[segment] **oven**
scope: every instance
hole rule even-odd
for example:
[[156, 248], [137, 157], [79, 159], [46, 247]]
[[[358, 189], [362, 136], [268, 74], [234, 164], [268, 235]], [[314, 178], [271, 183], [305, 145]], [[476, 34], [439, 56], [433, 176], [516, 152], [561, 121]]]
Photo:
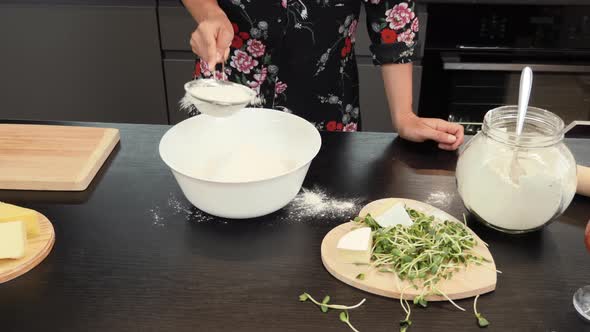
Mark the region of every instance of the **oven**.
[[423, 77], [419, 112], [420, 116], [439, 117], [463, 124], [467, 133], [475, 133], [481, 126], [484, 114], [489, 110], [498, 106], [517, 103], [521, 69], [529, 65], [533, 70], [533, 88], [530, 104], [557, 113], [567, 124], [576, 120], [590, 120], [590, 6], [443, 5], [431, 5], [428, 9], [428, 26], [423, 63]]

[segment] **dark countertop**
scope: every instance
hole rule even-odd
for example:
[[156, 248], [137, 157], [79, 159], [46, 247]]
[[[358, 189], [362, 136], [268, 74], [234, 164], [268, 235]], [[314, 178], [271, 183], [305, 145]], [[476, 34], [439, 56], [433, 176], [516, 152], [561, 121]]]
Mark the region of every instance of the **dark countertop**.
[[[324, 314], [309, 303], [300, 303], [297, 298], [304, 290], [320, 298], [328, 293], [336, 303], [353, 303], [367, 297], [365, 305], [351, 312], [351, 321], [360, 331], [395, 331], [403, 313], [398, 301], [371, 295], [342, 284], [325, 271], [320, 260], [320, 242], [330, 229], [352, 217], [353, 213], [325, 217], [289, 218], [288, 208], [263, 218], [245, 221], [225, 221], [205, 217], [184, 199], [177, 184], [158, 156], [158, 142], [168, 127], [144, 125], [109, 125], [121, 129], [122, 141], [89, 189], [82, 193], [57, 193], [0, 191], [0, 200], [33, 207], [48, 216], [55, 226], [56, 240], [54, 249], [43, 263], [25, 275], [0, 286], [0, 324], [2, 332], [47, 331], [348, 331], [335, 312]], [[523, 236], [507, 236], [488, 229], [470, 220], [471, 227], [489, 244], [500, 271], [496, 292], [480, 297], [478, 307], [491, 322], [490, 331], [589, 331], [590, 327], [577, 316], [571, 302], [574, 291], [579, 287], [590, 283], [590, 255], [584, 248], [583, 233], [590, 209], [590, 199], [578, 196], [559, 220], [540, 232]], [[361, 203], [384, 197], [403, 197], [425, 201], [459, 217], [465, 212], [457, 192], [454, 178], [455, 154], [439, 151], [429, 144], [418, 145], [401, 141], [389, 134], [358, 133], [354, 134], [323, 134], [323, 147], [310, 169], [304, 188], [318, 186], [335, 198], [358, 198]], [[411, 331], [477, 331], [472, 312], [460, 312], [447, 303], [434, 303], [424, 310], [413, 310]], [[581, 164], [590, 164], [590, 140], [573, 139], [567, 142]], [[458, 302], [469, 309], [471, 300]]]

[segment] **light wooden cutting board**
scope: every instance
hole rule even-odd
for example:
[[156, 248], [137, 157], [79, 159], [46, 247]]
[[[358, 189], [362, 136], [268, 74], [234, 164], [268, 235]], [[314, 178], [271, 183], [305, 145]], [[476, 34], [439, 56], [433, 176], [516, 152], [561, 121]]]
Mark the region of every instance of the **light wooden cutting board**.
[[[326, 270], [339, 280], [353, 287], [375, 294], [387, 297], [399, 299], [403, 290], [403, 299], [411, 300], [422, 293], [422, 289], [417, 290], [411, 287], [409, 281], [401, 281], [395, 274], [379, 272], [375, 269], [360, 265], [343, 263], [339, 261], [336, 247], [340, 238], [349, 231], [358, 226], [353, 222], [348, 222], [340, 225], [333, 229], [324, 237], [321, 247], [322, 260]], [[492, 255], [481, 239], [474, 232], [473, 235], [479, 244], [472, 250], [491, 261], [480, 266], [472, 265], [454, 274], [450, 280], [443, 280], [436, 286], [452, 300], [468, 298], [495, 290], [497, 278], [496, 267]], [[438, 219], [445, 219], [457, 222], [461, 221], [430, 205], [418, 201], [398, 198], [392, 198], [372, 202], [364, 208], [359, 215], [363, 217], [370, 213], [373, 217], [381, 214], [398, 202], [403, 202], [406, 206], [429, 215], [433, 215]], [[425, 298], [429, 301], [445, 301], [446, 299], [441, 296], [432, 295]], [[360, 272], [365, 274], [365, 280], [355, 279]]]
[[87, 127], [43, 125], [9, 124], [0, 124], [0, 189], [21, 190], [81, 191], [87, 188], [107, 158], [119, 141], [119, 133], [118, 129]]

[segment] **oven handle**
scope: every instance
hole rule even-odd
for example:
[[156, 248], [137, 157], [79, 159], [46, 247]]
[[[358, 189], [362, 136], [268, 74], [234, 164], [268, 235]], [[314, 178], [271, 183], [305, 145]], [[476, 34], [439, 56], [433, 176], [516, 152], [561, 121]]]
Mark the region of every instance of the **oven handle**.
[[529, 64], [507, 63], [484, 63], [466, 62], [444, 61], [443, 66], [444, 70], [478, 71], [503, 71], [520, 72], [524, 67], [528, 66], [535, 72], [571, 73], [590, 73], [590, 66], [580, 65], [563, 65], [541, 64]]

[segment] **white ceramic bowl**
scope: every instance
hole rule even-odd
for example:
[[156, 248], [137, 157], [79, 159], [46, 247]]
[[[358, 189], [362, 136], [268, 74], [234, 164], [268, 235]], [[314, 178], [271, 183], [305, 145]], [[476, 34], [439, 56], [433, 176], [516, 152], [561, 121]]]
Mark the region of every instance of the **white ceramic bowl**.
[[[294, 115], [274, 110], [249, 108], [242, 110], [230, 117], [222, 118], [201, 115], [187, 119], [171, 128], [162, 138], [159, 146], [160, 156], [169, 167], [187, 199], [200, 210], [219, 217], [241, 219], [259, 217], [279, 210], [289, 203], [298, 193], [312, 161], [320, 150], [321, 138], [316, 128], [305, 120]], [[227, 154], [235, 153], [236, 148], [245, 144], [256, 147], [290, 161], [292, 167], [286, 172], [247, 181], [225, 181], [222, 176], [204, 176], [202, 170], [224, 165], [220, 162]]]

